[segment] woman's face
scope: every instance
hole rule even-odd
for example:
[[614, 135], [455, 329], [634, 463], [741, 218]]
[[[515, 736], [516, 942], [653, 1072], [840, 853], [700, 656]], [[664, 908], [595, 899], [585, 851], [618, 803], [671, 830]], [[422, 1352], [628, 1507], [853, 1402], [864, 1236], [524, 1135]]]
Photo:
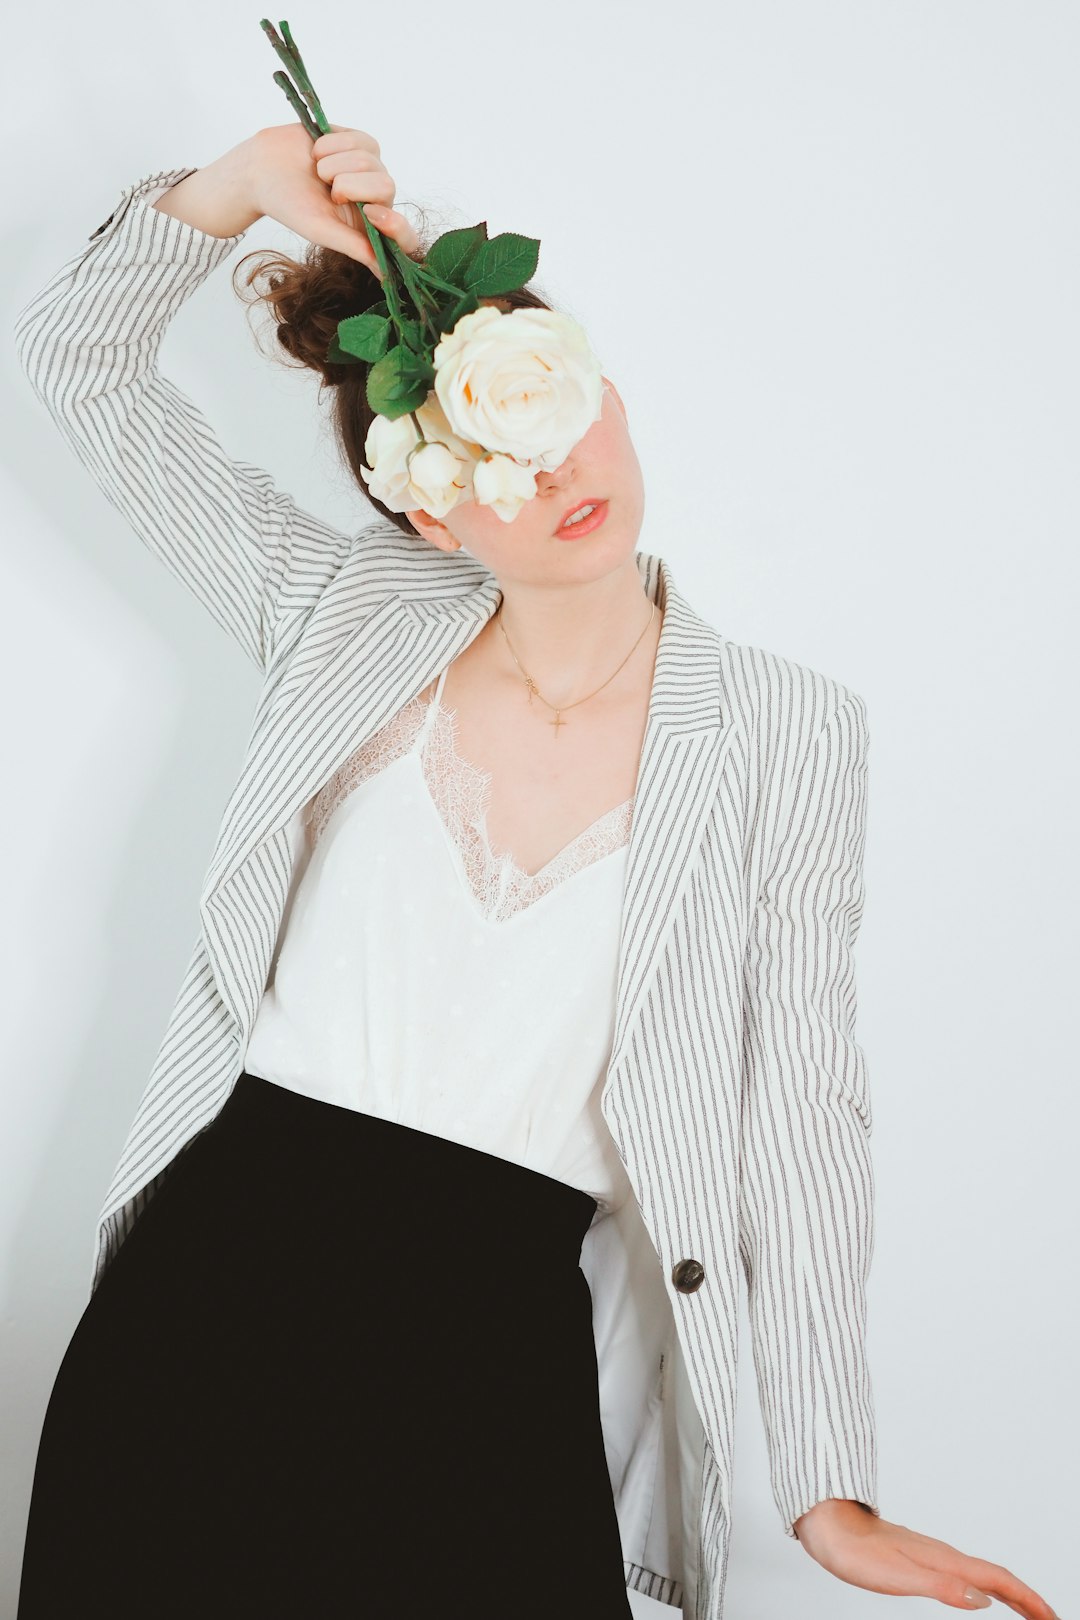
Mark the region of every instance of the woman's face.
[[[611, 571], [634, 555], [643, 520], [644, 492], [641, 468], [631, 440], [625, 408], [613, 384], [605, 377], [601, 414], [558, 468], [536, 472], [536, 494], [521, 507], [513, 522], [504, 523], [491, 508], [472, 501], [459, 503], [439, 521], [422, 510], [411, 510], [406, 514], [419, 533], [443, 550], [464, 549], [501, 579], [533, 584], [592, 580]], [[599, 527], [577, 539], [560, 539], [555, 534], [568, 510], [586, 501], [595, 503], [608, 501], [607, 517]]]

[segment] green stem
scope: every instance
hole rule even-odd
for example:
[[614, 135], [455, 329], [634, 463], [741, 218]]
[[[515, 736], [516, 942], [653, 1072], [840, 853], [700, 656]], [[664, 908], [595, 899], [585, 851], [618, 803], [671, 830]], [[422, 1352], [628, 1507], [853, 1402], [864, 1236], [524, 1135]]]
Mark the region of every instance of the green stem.
[[[285, 68], [293, 72], [299, 82], [299, 92], [294, 86], [287, 72], [277, 71], [273, 76], [274, 82], [282, 89], [302, 124], [314, 141], [322, 134], [330, 133], [330, 126], [309, 78], [287, 22], [283, 20], [280, 25], [286, 36], [283, 41], [268, 18], [262, 18], [259, 24]], [[361, 212], [361, 217], [371, 246], [385, 278], [388, 272], [382, 235]], [[312, 110], [309, 114], [304, 104], [305, 99]]]
[[308, 102], [317, 123], [322, 132], [329, 132], [329, 124], [312, 86], [301, 56], [295, 44], [288, 22], [283, 19], [280, 24], [286, 47], [292, 58], [300, 88]]
[[[391, 238], [386, 237], [366, 216], [360, 203], [354, 203], [382, 275], [382, 285], [390, 317], [400, 334], [405, 317], [399, 281], [411, 298], [421, 322], [435, 339], [441, 335], [432, 314], [438, 307], [437, 291], [460, 294], [460, 290], [414, 260]], [[280, 21], [283, 39], [269, 20], [264, 18], [259, 23], [284, 66], [294, 74], [297, 82], [295, 87], [287, 71], [276, 71], [273, 80], [283, 91], [302, 125], [314, 141], [322, 134], [330, 132], [330, 126], [307, 72], [287, 21]]]
[[299, 119], [313, 140], [318, 139], [321, 132], [311, 117], [307, 108], [286, 73], [278, 69], [273, 76], [274, 81], [284, 92], [296, 112]]

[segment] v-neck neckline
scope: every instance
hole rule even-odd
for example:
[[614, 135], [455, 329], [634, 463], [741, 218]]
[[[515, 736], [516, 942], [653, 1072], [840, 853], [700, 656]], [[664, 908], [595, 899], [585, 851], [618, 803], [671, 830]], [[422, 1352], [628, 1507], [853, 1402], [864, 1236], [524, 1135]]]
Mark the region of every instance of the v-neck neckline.
[[[473, 901], [486, 918], [491, 915], [469, 878], [465, 855], [434, 794], [425, 767], [425, 752], [431, 731], [442, 720], [447, 726], [446, 749], [454, 769], [461, 772], [473, 783], [480, 798], [480, 815], [475, 825], [486, 868], [502, 878], [495, 910], [500, 907], [509, 888], [540, 886], [556, 867], [565, 865], [589, 838], [608, 822], [633, 810], [634, 795], [602, 813], [576, 834], [533, 873], [522, 867], [510, 851], [497, 851], [492, 844], [487, 827], [487, 813], [492, 775], [461, 754], [457, 743], [456, 711], [440, 700], [445, 670], [432, 697], [420, 700], [424, 707], [421, 722], [408, 753], [416, 762], [425, 797], [457, 859], [460, 877]], [[629, 840], [624, 838], [619, 844], [583, 864], [574, 867], [535, 897], [509, 913], [509, 918], [524, 913], [576, 877], [627, 850]]]

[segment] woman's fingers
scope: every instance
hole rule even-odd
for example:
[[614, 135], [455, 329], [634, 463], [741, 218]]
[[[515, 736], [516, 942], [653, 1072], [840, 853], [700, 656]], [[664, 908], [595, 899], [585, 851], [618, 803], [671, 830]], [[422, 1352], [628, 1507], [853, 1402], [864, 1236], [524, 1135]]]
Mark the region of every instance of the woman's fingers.
[[337, 174], [351, 170], [376, 169], [385, 167], [378, 151], [350, 138], [347, 143], [339, 145], [336, 149], [326, 150], [321, 147], [320, 142], [314, 142], [311, 148], [312, 160], [319, 177], [329, 182]]
[[[381, 281], [382, 275], [376, 260], [374, 251], [354, 205], [349, 204], [335, 211], [346, 229], [342, 236], [326, 244], [346, 253], [368, 266]], [[377, 204], [364, 205], [364, 210], [372, 226], [385, 236], [393, 239], [409, 257], [418, 257], [420, 245], [419, 238], [410, 222], [395, 210], [388, 210]]]
[[937, 1539], [913, 1535], [913, 1540], [904, 1550], [915, 1562], [942, 1572], [946, 1578], [962, 1577], [964, 1582], [1011, 1608], [1028, 1620], [1058, 1620], [1047, 1601], [1006, 1567], [965, 1553], [948, 1543]]
[[397, 211], [376, 203], [364, 204], [364, 211], [371, 223], [384, 234], [393, 238], [398, 245], [408, 256], [415, 256], [419, 250], [420, 242], [416, 231], [406, 217]]
[[946, 1543], [933, 1543], [924, 1554], [917, 1542], [904, 1547], [902, 1554], [909, 1562], [911, 1584], [904, 1589], [908, 1594], [932, 1597], [947, 1605], [972, 1610], [981, 1605], [964, 1597], [965, 1591], [974, 1591], [996, 1600], [1028, 1620], [1057, 1620], [1054, 1611], [1042, 1597], [1005, 1567], [966, 1555]]
[[380, 150], [379, 141], [372, 135], [365, 131], [331, 123], [330, 131], [317, 137], [310, 148], [317, 158], [347, 149], [362, 146], [378, 155]]
[[[409, 221], [392, 207], [397, 185], [378, 155], [378, 143], [364, 132], [332, 126], [332, 133], [319, 138], [312, 146], [316, 173], [330, 189], [330, 199], [343, 222], [354, 229], [362, 230], [354, 205], [362, 207], [373, 225], [396, 242], [406, 254], [416, 257], [420, 247], [419, 237]], [[366, 242], [360, 253], [366, 263], [369, 246]]]
[[392, 205], [396, 190], [394, 178], [379, 164], [376, 168], [360, 170], [350, 169], [335, 176], [330, 187], [332, 201], [336, 204], [343, 201], [368, 202], [378, 202], [388, 207]]
[[977, 1559], [967, 1559], [967, 1578], [970, 1583], [1028, 1620], [1057, 1620], [1055, 1613], [1046, 1600], [1005, 1567]]
[[[413, 254], [419, 247], [419, 238], [413, 226], [403, 214], [385, 204], [373, 200], [361, 204], [363, 212], [372, 225], [377, 227], [384, 235], [392, 237], [408, 253]], [[362, 240], [367, 242], [367, 234], [363, 229], [358, 206], [351, 202], [338, 204], [334, 209], [338, 218], [354, 232], [359, 232]]]

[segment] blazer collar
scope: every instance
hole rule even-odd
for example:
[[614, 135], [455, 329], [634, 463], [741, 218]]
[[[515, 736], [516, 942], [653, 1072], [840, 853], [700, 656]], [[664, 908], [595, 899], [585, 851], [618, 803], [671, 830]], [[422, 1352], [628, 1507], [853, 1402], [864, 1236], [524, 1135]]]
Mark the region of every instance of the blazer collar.
[[[424, 576], [426, 593], [396, 590], [320, 661], [288, 671], [260, 718], [223, 818], [200, 901], [205, 940], [222, 997], [246, 1038], [255, 1017], [269, 962], [267, 947], [278, 933], [284, 893], [279, 876], [288, 860], [289, 821], [343, 763], [471, 642], [495, 611], [503, 593], [492, 573], [468, 557], [461, 568]], [[736, 719], [721, 707], [721, 652], [724, 640], [683, 598], [665, 559], [639, 551], [635, 556], [646, 593], [664, 611], [638, 772], [625, 879], [612, 1070], [625, 1052], [636, 1016], [656, 974], [668, 925], [691, 872], [735, 733]]]

